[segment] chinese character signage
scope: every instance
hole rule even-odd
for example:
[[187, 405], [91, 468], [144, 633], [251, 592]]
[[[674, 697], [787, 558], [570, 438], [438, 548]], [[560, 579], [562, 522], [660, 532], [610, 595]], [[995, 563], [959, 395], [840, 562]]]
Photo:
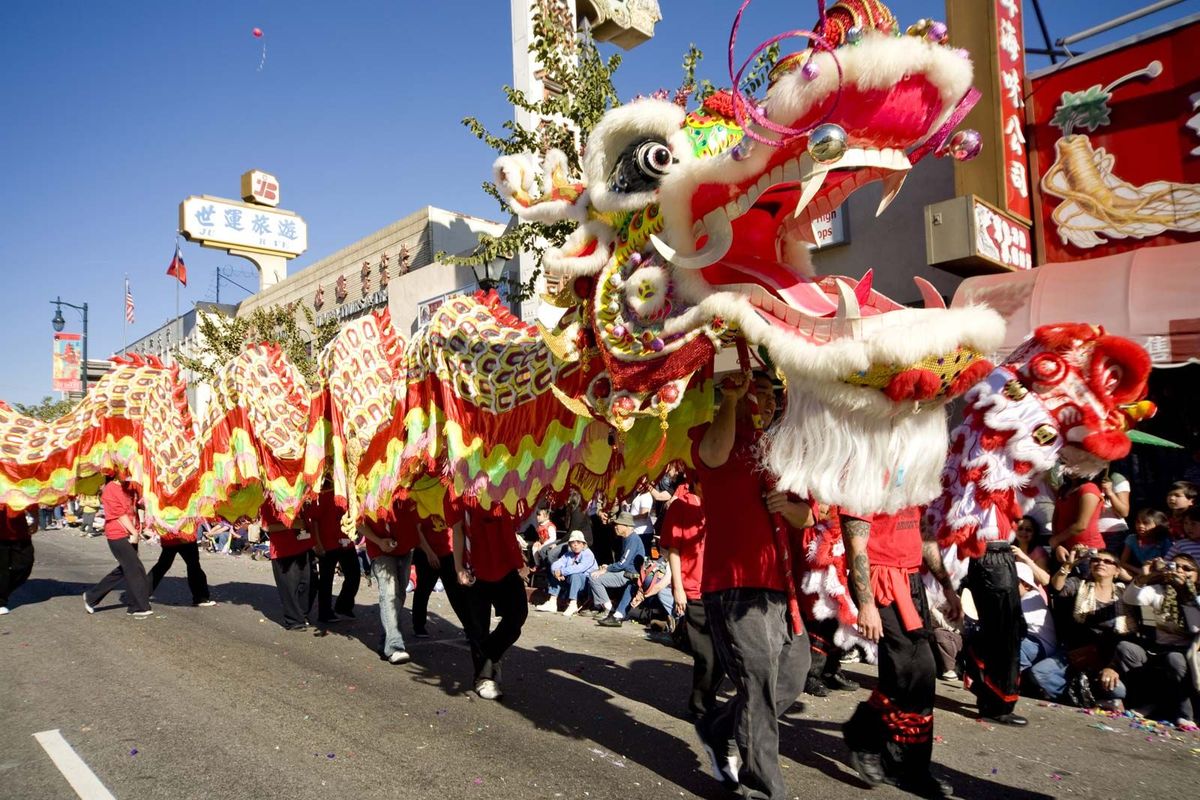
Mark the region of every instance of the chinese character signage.
[[1162, 246], [1200, 240], [1200, 58], [1200, 24], [1194, 17], [1032, 74], [1030, 104], [1032, 150], [1037, 168], [1041, 245], [1047, 261], [1056, 262], [1097, 258], [1150, 246]]
[[1013, 221], [1005, 215], [981, 201], [974, 199], [973, 215], [974, 219], [974, 255], [988, 260], [999, 266], [1015, 270], [1026, 270], [1032, 268], [1033, 264], [1031, 240], [1029, 229]]
[[307, 227], [303, 219], [290, 212], [205, 196], [190, 196], [180, 204], [180, 229], [190, 241], [197, 241], [204, 245], [230, 249], [243, 249], [294, 258], [307, 250]]
[[996, 16], [997, 58], [999, 72], [1000, 139], [993, 144], [1004, 152], [1002, 174], [1007, 211], [1024, 220], [1031, 220], [1032, 216], [1024, 122], [1025, 117], [1023, 91], [1025, 71], [1024, 65], [1023, 14], [1020, 0], [996, 0]]
[[280, 192], [279, 183], [276, 177], [267, 173], [257, 170], [249, 170], [241, 176], [241, 196], [244, 201], [277, 208], [280, 200]]
[[81, 335], [70, 333], [55, 333], [53, 343], [52, 370], [52, 386], [54, 391], [69, 392], [82, 391], [82, 376]]

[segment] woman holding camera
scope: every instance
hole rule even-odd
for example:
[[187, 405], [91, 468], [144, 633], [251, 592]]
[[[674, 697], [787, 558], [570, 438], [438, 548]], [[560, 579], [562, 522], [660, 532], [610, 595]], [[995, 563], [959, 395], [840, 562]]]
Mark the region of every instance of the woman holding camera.
[[[1094, 699], [1100, 700], [1100, 705], [1115, 710], [1122, 710], [1126, 689], [1117, 673], [1111, 668], [1118, 643], [1132, 635], [1136, 629], [1136, 622], [1123, 600], [1124, 586], [1117, 582], [1119, 563], [1115, 554], [1101, 550], [1093, 552], [1082, 545], [1072, 549], [1065, 562], [1051, 579], [1050, 586], [1057, 596], [1055, 602], [1059, 615], [1061, 638], [1067, 649], [1067, 660], [1074, 675], [1070, 683], [1071, 700], [1084, 708], [1095, 704]], [[1076, 563], [1087, 557], [1088, 577], [1069, 577]]]
[[1198, 571], [1196, 559], [1180, 554], [1171, 562], [1153, 561], [1149, 573], [1136, 577], [1123, 594], [1125, 603], [1153, 609], [1157, 622], [1153, 641], [1142, 644], [1131, 640], [1118, 642], [1111, 666], [1100, 674], [1112, 672], [1129, 686], [1132, 699], [1147, 710], [1155, 718], [1175, 719], [1179, 728], [1196, 730], [1194, 706], [1200, 699], [1200, 692], [1195, 681], [1195, 670], [1196, 646], [1200, 638], [1200, 610], [1196, 598]]

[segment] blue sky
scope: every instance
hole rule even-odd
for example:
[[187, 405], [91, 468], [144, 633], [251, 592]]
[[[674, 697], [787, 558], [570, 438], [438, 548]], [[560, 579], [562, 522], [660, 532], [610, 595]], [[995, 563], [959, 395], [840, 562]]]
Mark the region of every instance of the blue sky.
[[[3, 0], [0, 10], [0, 289], [6, 302], [0, 321], [0, 399], [30, 403], [49, 393], [52, 298], [90, 304], [90, 356], [103, 357], [122, 347], [123, 276], [128, 273], [138, 310], [130, 341], [164, 323], [175, 311], [174, 281], [163, 274], [173, 252], [179, 201], [192, 193], [237, 198], [239, 174], [256, 167], [280, 177], [283, 207], [300, 213], [309, 225], [309, 251], [291, 264], [292, 272], [428, 204], [497, 219], [499, 210], [479, 189], [495, 155], [460, 126], [461, 117], [473, 113], [494, 129], [511, 116], [499, 88], [512, 80], [508, 0], [461, 2], [270, 0]], [[700, 75], [724, 85], [723, 62], [736, 0], [660, 0], [664, 16], [652, 41], [627, 54], [617, 84], [624, 98], [680, 83], [680, 59], [692, 41], [707, 53]], [[738, 40], [742, 54], [775, 33], [813, 24], [815, 4], [797, 0], [758, 0], [751, 5]], [[1064, 36], [1148, 4], [1145, 0], [1044, 0], [1052, 38]], [[181, 309], [214, 297], [216, 269], [234, 265], [247, 287], [257, 284], [245, 261], [185, 242], [190, 285], [180, 292]], [[1191, 0], [1084, 45], [1085, 49], [1200, 10], [1200, 0]], [[893, 0], [891, 6], [904, 25], [924, 16], [945, 18], [940, 0]], [[254, 26], [264, 30], [268, 59], [260, 72], [261, 42], [250, 35]], [[226, 284], [221, 299], [237, 301], [246, 293]], [[79, 331], [78, 314], [64, 308], [68, 331]], [[1041, 43], [1030, 9], [1026, 40]]]

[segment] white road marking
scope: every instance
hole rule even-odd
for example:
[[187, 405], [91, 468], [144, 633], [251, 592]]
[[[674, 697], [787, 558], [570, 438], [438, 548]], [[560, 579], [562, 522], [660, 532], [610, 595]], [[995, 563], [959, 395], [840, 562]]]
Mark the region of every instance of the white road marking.
[[64, 738], [58, 729], [32, 734], [46, 752], [81, 800], [117, 800]]

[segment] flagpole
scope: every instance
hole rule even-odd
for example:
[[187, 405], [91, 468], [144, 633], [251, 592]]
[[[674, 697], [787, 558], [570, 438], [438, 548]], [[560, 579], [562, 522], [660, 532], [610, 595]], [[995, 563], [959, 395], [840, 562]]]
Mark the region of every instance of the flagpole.
[[124, 286], [125, 292], [122, 298], [123, 339], [123, 343], [122, 350], [123, 356], [127, 356], [127, 335], [128, 315], [126, 309], [126, 305], [129, 292], [128, 278], [126, 273], [124, 281]]
[[[175, 318], [179, 319], [179, 294], [180, 282], [178, 275], [176, 275], [175, 290]], [[178, 254], [180, 250], [180, 236], [179, 231], [177, 231], [176, 240], [176, 254]]]

